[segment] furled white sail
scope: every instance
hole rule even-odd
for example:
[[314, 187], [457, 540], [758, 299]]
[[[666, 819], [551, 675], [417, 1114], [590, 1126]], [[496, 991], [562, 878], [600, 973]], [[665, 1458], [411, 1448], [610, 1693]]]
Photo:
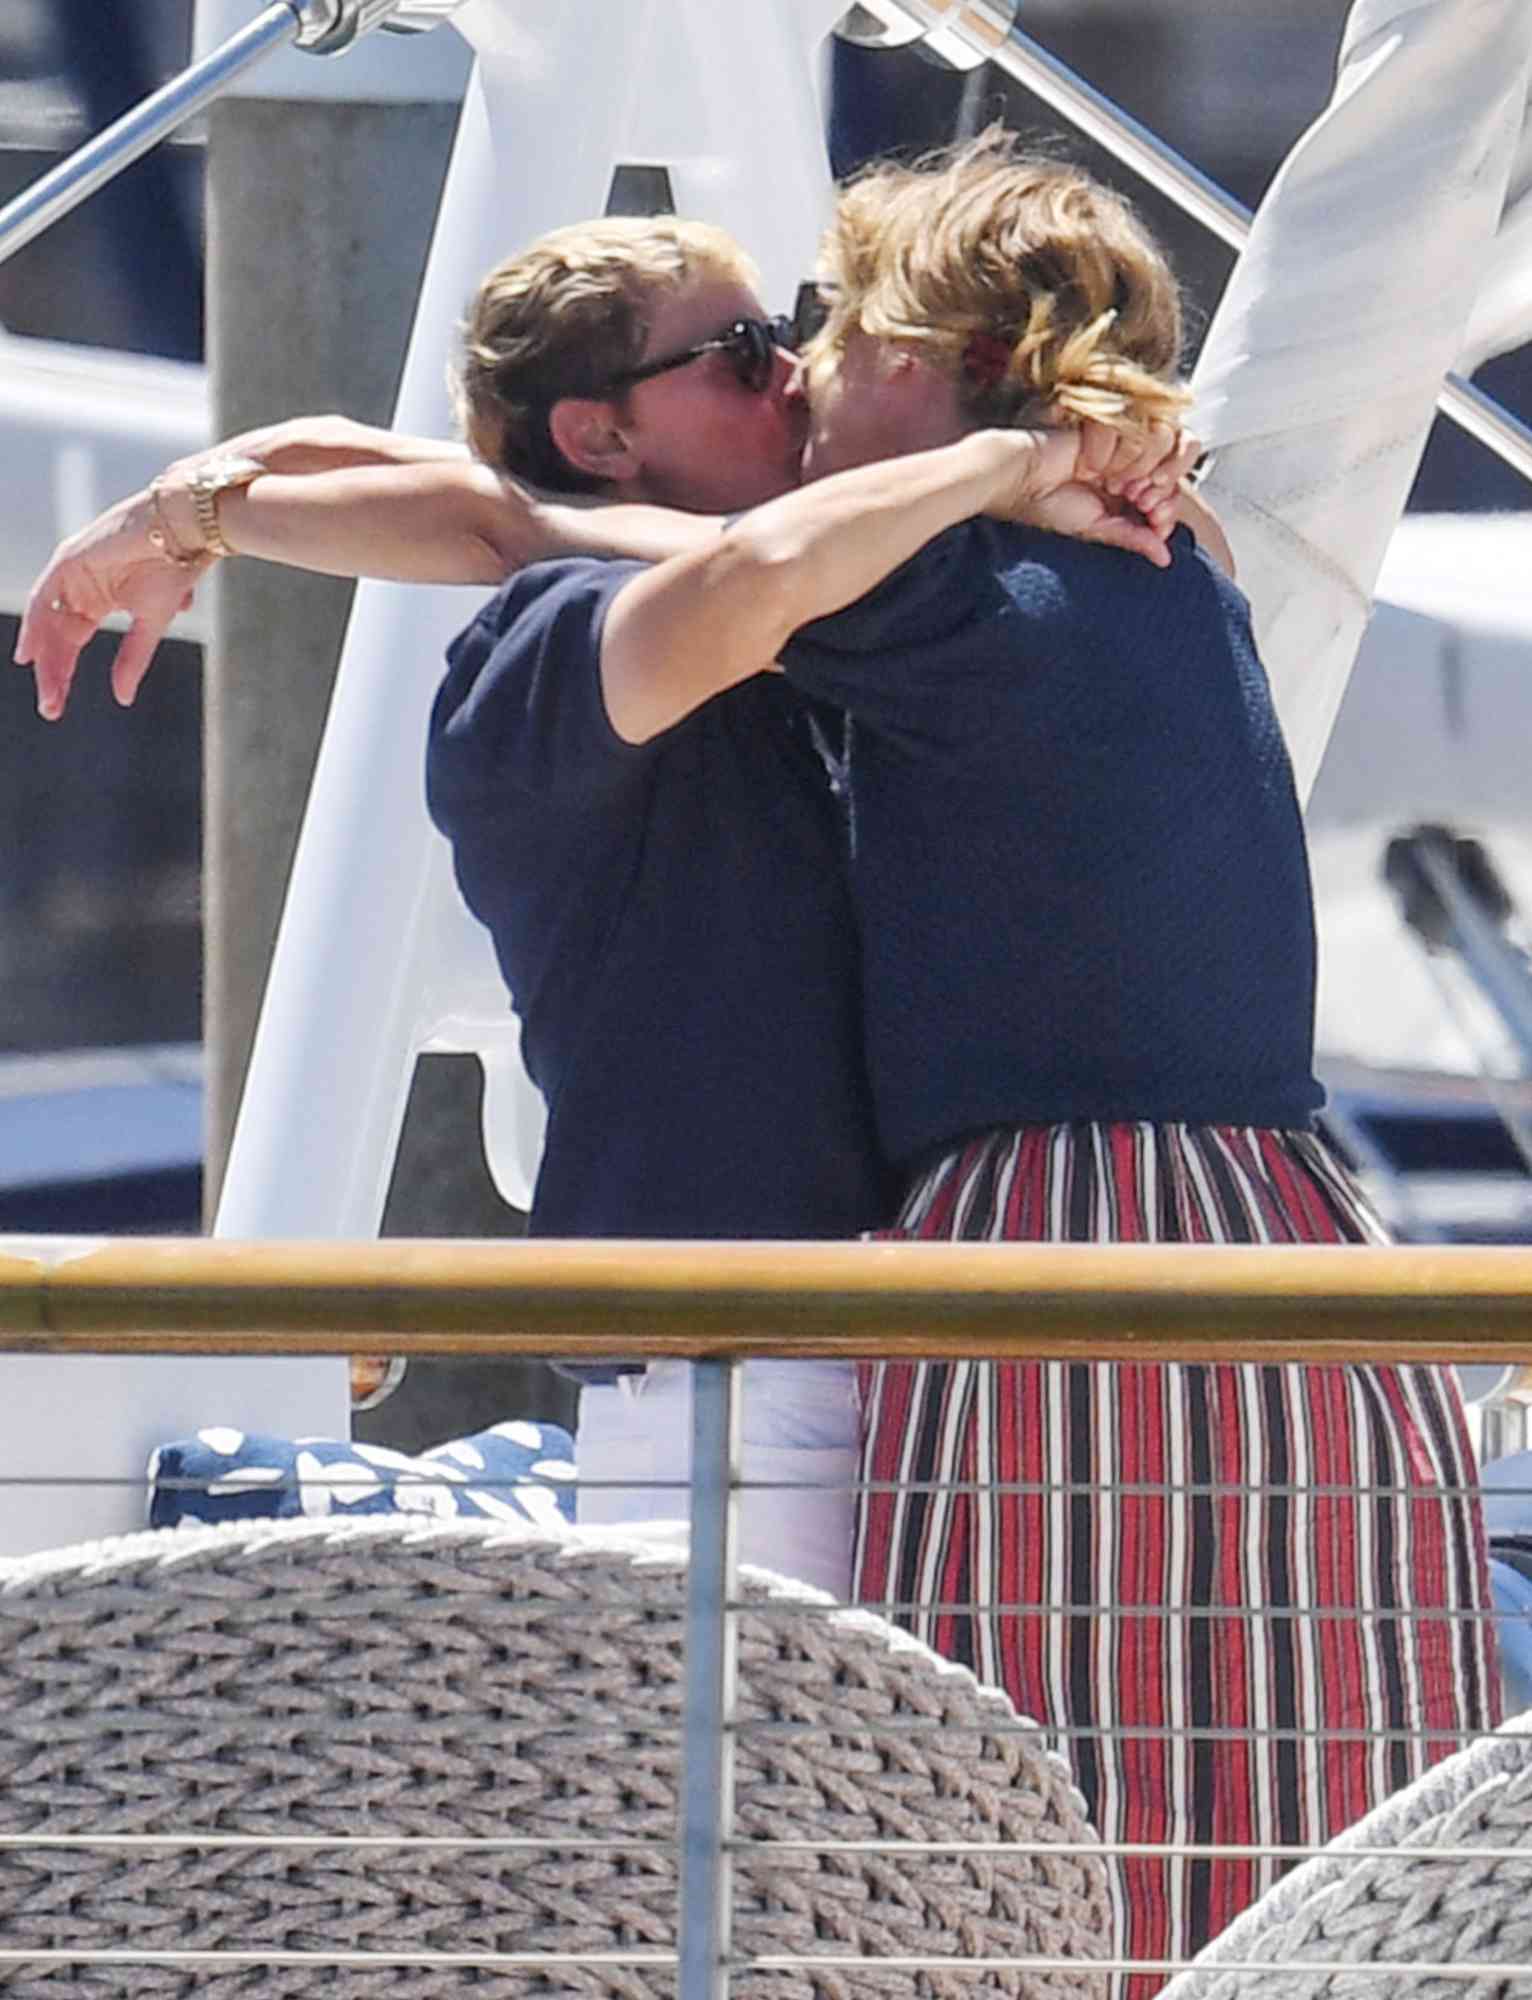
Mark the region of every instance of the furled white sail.
[[1486, 360], [1525, 344], [1532, 336], [1532, 195], [1526, 195], [1509, 211], [1495, 242], [1496, 265], [1481, 291], [1470, 319], [1457, 372], [1470, 375]]
[[[1229, 531], [1303, 792], [1312, 786], [1367, 620], [1378, 571], [1420, 458], [1443, 377], [1462, 354], [1472, 309], [1499, 257], [1497, 234], [1514, 195], [1523, 176], [1522, 138], [1532, 60], [1532, 8], [1523, 0], [1357, 0], [1345, 28], [1332, 100], [1275, 177], [1211, 328], [1196, 371], [1197, 426], [1218, 454], [1206, 491]], [[1505, 340], [1512, 308], [1499, 312], [1496, 337]]]

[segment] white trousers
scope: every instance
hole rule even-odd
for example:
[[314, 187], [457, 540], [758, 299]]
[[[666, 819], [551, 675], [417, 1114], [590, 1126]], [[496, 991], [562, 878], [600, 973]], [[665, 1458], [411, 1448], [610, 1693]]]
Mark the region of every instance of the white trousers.
[[[861, 1423], [854, 1365], [840, 1362], [760, 1361], [743, 1365], [741, 1391], [740, 1560], [824, 1589], [843, 1601], [849, 1597], [854, 1500], [860, 1450]], [[577, 1433], [578, 1519], [581, 1525], [676, 1524], [688, 1519], [691, 1452], [691, 1366], [666, 1360], [608, 1385], [590, 1385], [581, 1392]]]

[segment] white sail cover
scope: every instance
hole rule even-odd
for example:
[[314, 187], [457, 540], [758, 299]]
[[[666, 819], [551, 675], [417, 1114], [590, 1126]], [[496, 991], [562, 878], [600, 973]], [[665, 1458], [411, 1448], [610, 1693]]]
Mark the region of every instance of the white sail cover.
[[1365, 627], [1377, 574], [1415, 473], [1444, 375], [1457, 363], [1474, 303], [1495, 260], [1495, 241], [1518, 162], [1532, 61], [1532, 5], [1516, 0], [1357, 0], [1344, 31], [1334, 96], [1274, 179], [1211, 328], [1194, 377], [1197, 428], [1218, 456], [1205, 488], [1232, 541], [1303, 795], [1311, 787]]
[[1470, 376], [1485, 361], [1532, 340], [1532, 106], [1525, 113], [1520, 142], [1510, 178], [1504, 215], [1494, 248], [1491, 266], [1474, 304], [1457, 365], [1457, 373]]

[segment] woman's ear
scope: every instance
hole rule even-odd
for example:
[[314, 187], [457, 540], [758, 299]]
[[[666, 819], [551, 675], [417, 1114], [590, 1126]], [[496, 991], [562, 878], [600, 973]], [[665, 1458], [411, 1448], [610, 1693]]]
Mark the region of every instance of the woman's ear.
[[606, 482], [622, 482], [636, 477], [641, 469], [627, 430], [620, 422], [616, 405], [608, 400], [569, 397], [555, 402], [549, 415], [549, 432], [555, 446], [573, 469]]

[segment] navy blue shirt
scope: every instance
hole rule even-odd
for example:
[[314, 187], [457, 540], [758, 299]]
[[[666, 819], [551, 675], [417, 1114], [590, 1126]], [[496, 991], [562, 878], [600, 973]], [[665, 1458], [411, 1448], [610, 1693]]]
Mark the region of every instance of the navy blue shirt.
[[[598, 645], [606, 610], [639, 565], [578, 560], [538, 565], [514, 578], [454, 644], [432, 715], [427, 766], [429, 810], [452, 844], [457, 878], [469, 907], [489, 929], [522, 1027], [526, 1066], [548, 1104], [547, 1141], [529, 1226], [537, 1235], [827, 1239], [848, 1236], [888, 1218], [893, 1191], [877, 1151], [862, 1049], [857, 949], [845, 875], [844, 813], [832, 793], [811, 704], [780, 677], [762, 677], [722, 695], [652, 742], [630, 746], [612, 731], [601, 697]], [[827, 718], [838, 748], [841, 718]]]
[[783, 657], [796, 684], [851, 711], [852, 884], [863, 934], [866, 1037], [881, 1136], [890, 1156], [908, 1164], [974, 1130], [1084, 1118], [1306, 1127], [1324, 1095], [1312, 1075], [1315, 939], [1306, 853], [1290, 767], [1241, 594], [1178, 530], [1168, 571], [1123, 552], [985, 520], [946, 533], [861, 602], [800, 632]]

